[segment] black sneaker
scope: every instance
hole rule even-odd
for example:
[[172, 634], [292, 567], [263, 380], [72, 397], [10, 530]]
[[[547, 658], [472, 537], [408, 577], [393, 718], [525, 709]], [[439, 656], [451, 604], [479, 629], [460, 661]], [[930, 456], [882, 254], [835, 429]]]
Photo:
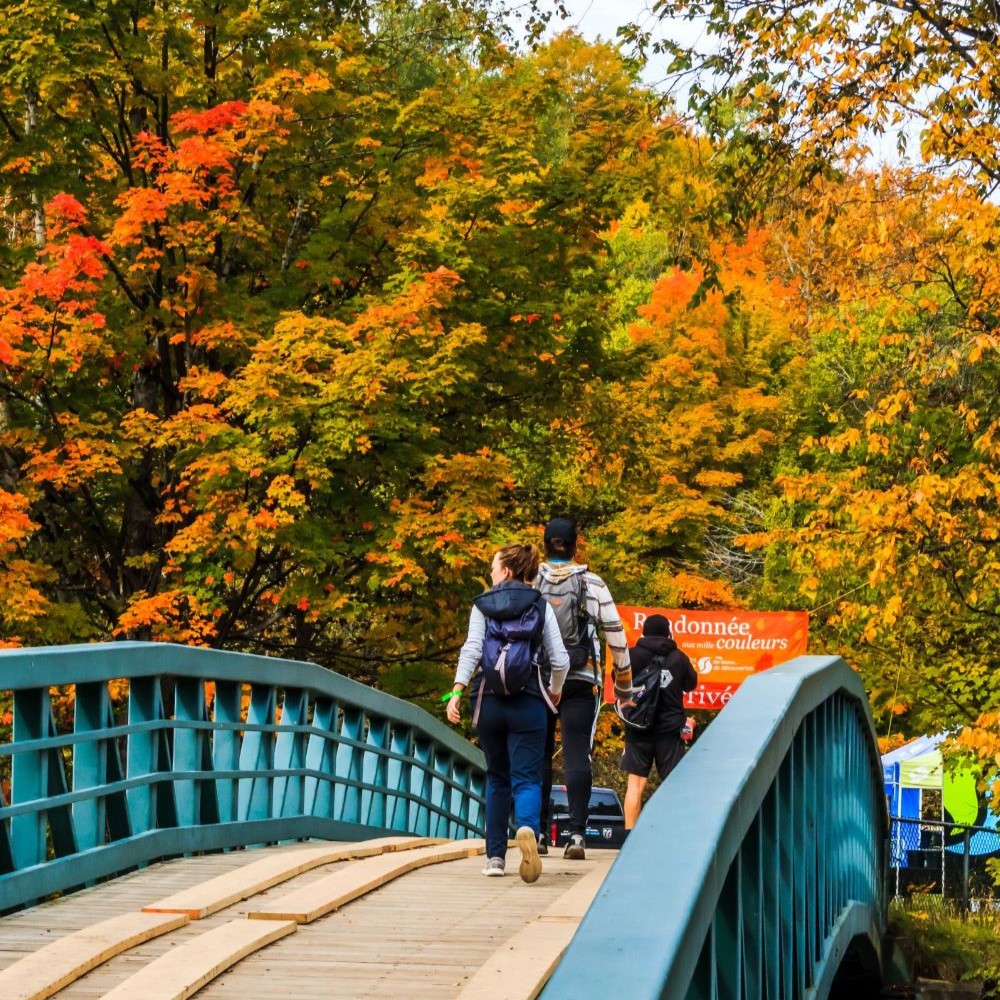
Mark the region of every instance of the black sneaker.
[[567, 843], [564, 852], [564, 858], [572, 860], [585, 860], [585, 841], [583, 836], [578, 834], [572, 834]]

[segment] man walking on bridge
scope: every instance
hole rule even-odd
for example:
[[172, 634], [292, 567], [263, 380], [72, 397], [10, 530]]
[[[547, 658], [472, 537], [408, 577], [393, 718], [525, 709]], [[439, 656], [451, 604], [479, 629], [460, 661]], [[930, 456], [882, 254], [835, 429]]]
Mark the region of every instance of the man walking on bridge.
[[652, 677], [649, 686], [653, 704], [645, 707], [651, 713], [643, 729], [630, 726], [628, 711], [620, 712], [626, 724], [621, 769], [627, 773], [628, 779], [624, 808], [626, 831], [634, 828], [641, 810], [643, 795], [654, 760], [660, 780], [664, 780], [682, 758], [684, 749], [681, 733], [685, 723], [683, 695], [697, 686], [698, 678], [688, 656], [680, 650], [671, 635], [670, 622], [664, 615], [654, 614], [645, 619], [642, 635], [632, 651], [632, 667], [637, 686], [641, 678]]
[[[632, 687], [629, 653], [622, 624], [610, 591], [601, 577], [575, 561], [578, 528], [573, 520], [560, 517], [551, 519], [544, 531], [545, 560], [534, 583], [554, 611], [571, 662], [558, 707], [568, 804], [570, 836], [563, 857], [579, 860], [585, 859], [585, 835], [592, 782], [591, 753], [600, 700], [603, 676], [602, 635], [611, 650], [616, 697], [625, 702], [631, 697]], [[548, 830], [555, 729], [555, 716], [549, 718], [542, 790], [542, 836]]]

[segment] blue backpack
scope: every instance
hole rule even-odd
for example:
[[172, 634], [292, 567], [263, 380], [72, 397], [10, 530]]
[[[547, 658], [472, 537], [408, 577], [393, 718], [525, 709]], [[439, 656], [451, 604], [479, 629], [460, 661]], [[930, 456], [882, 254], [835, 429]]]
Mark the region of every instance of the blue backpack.
[[544, 622], [544, 605], [535, 599], [519, 617], [505, 620], [486, 617], [486, 629], [481, 660], [484, 687], [486, 691], [498, 695], [510, 695], [521, 691], [538, 668], [536, 653], [540, 645]]

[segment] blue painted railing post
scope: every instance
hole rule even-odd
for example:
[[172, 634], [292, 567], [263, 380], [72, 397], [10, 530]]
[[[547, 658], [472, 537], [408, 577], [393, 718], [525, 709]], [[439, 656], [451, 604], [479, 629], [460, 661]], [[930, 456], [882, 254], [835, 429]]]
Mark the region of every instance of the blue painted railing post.
[[432, 835], [439, 837], [447, 837], [449, 833], [449, 825], [447, 814], [450, 803], [450, 797], [451, 788], [449, 783], [452, 776], [452, 764], [450, 756], [437, 752], [433, 752], [433, 771], [431, 779], [431, 800], [439, 809], [433, 814]]
[[[159, 677], [141, 677], [132, 680], [129, 688], [128, 717], [129, 726], [132, 730], [128, 738], [127, 761], [127, 778], [137, 779], [157, 771], [159, 731], [153, 727], [162, 717]], [[132, 828], [135, 834], [141, 834], [157, 828], [157, 786], [152, 784], [136, 783], [129, 786], [127, 794]]]
[[[15, 692], [13, 740], [28, 743], [41, 740], [50, 734], [50, 704], [47, 690], [37, 688]], [[14, 759], [12, 771], [12, 806], [22, 802], [47, 798], [48, 791], [48, 767], [47, 752], [39, 750], [29, 750]], [[46, 813], [36, 812], [13, 816], [11, 831], [15, 861], [18, 867], [26, 867], [42, 863], [46, 857]]]
[[[213, 732], [212, 743], [212, 764], [215, 771], [230, 774], [238, 770], [240, 757], [240, 745], [236, 727], [242, 724], [241, 705], [242, 685], [235, 681], [215, 681], [213, 705], [215, 723], [220, 727]], [[220, 822], [231, 822], [237, 820], [238, 796], [238, 784], [235, 778], [227, 776], [215, 779], [217, 809]]]
[[[73, 747], [72, 783], [74, 791], [99, 788], [107, 782], [107, 744], [105, 740], [80, 739]], [[106, 723], [109, 700], [107, 685], [99, 683], [78, 684], [75, 695], [74, 732], [79, 737], [102, 730]], [[83, 799], [72, 804], [73, 826], [77, 832], [78, 848], [83, 851], [98, 846], [98, 831], [104, 829], [106, 821], [105, 801], [103, 797]]]
[[409, 802], [405, 793], [409, 790], [412, 749], [412, 733], [408, 730], [395, 730], [392, 734], [390, 742], [391, 756], [387, 759], [386, 785], [389, 790], [386, 799], [386, 826], [396, 831], [408, 829]]
[[247, 728], [243, 738], [239, 761], [241, 771], [252, 776], [240, 780], [238, 788], [238, 818], [245, 820], [258, 820], [270, 817], [272, 810], [271, 805], [272, 782], [269, 777], [257, 776], [262, 772], [270, 772], [274, 763], [274, 747], [273, 738], [268, 730], [275, 725], [276, 691], [273, 685], [263, 685], [253, 688], [247, 718]]
[[317, 731], [309, 735], [306, 751], [306, 767], [311, 774], [306, 777], [304, 785], [304, 812], [308, 815], [332, 818], [335, 814], [333, 807], [333, 793], [329, 783], [312, 774], [336, 773], [336, 744], [327, 735], [332, 736], [336, 731], [338, 712], [337, 702], [329, 699], [318, 699], [314, 708], [313, 727]]
[[344, 738], [337, 748], [336, 772], [348, 780], [337, 783], [334, 789], [334, 808], [348, 821], [361, 822], [361, 797], [359, 787], [362, 776], [362, 765], [363, 751], [361, 747], [363, 718], [362, 714], [351, 707], [344, 707], [341, 732]]
[[[175, 702], [174, 709], [174, 719], [179, 722], [190, 722], [199, 723], [207, 721], [203, 682], [199, 679], [177, 678], [174, 687]], [[173, 772], [189, 773], [201, 770], [203, 760], [202, 749], [206, 735], [202, 729], [180, 727], [175, 730], [173, 741]], [[201, 781], [178, 779], [173, 782], [176, 799], [178, 825], [184, 827], [194, 826], [201, 822]]]
[[411, 807], [410, 820], [411, 828], [418, 834], [426, 836], [430, 834], [430, 812], [426, 804], [432, 797], [432, 786], [429, 772], [432, 749], [430, 742], [417, 738], [414, 743], [413, 758], [421, 766], [410, 770], [411, 789]]
[[365, 789], [362, 793], [361, 810], [362, 820], [371, 825], [386, 826], [386, 810], [388, 762], [383, 751], [387, 750], [389, 743], [389, 725], [386, 719], [373, 718], [369, 722], [366, 744], [372, 752], [366, 752], [364, 756], [362, 779]]
[[285, 689], [282, 707], [282, 728], [276, 738], [274, 754], [274, 767], [279, 772], [288, 772], [287, 776], [280, 773], [274, 780], [273, 816], [277, 818], [301, 814], [303, 807], [303, 779], [300, 772], [305, 765], [305, 735], [303, 731], [307, 724], [308, 700], [306, 692], [300, 689]]

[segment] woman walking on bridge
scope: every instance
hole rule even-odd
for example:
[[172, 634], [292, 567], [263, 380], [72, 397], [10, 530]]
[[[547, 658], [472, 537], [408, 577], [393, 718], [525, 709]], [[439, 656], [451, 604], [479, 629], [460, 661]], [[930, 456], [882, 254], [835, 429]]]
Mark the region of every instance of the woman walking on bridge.
[[[482, 873], [488, 876], [504, 875], [512, 799], [518, 846], [522, 854], [518, 873], [525, 882], [535, 882], [542, 871], [537, 846], [542, 793], [542, 770], [549, 713], [555, 711], [570, 664], [553, 609], [530, 583], [538, 573], [540, 554], [536, 546], [512, 544], [498, 550], [491, 565], [492, 588], [474, 601], [466, 640], [462, 648], [446, 714], [454, 725], [460, 718], [460, 698], [468, 685], [474, 707], [473, 722], [486, 758], [486, 862]], [[539, 654], [543, 647], [552, 672], [547, 682], [542, 675]]]

